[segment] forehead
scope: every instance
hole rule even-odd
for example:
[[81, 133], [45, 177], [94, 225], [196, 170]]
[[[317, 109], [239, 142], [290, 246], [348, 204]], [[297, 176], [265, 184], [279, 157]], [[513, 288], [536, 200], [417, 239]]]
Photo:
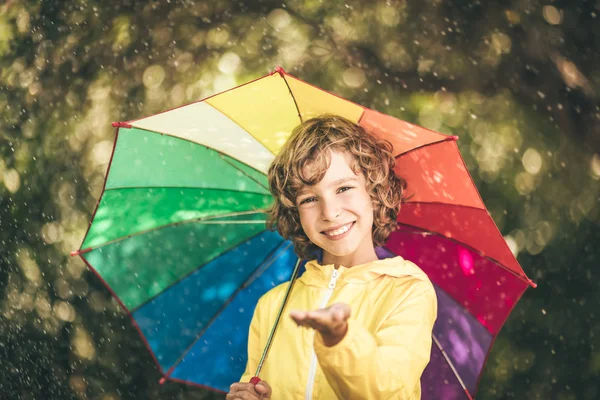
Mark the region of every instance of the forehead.
[[305, 177], [324, 176], [321, 180], [314, 185], [317, 186], [327, 185], [339, 180], [347, 178], [358, 178], [358, 174], [354, 171], [355, 161], [353, 157], [348, 152], [332, 151], [328, 151], [323, 160], [324, 161], [328, 162], [329, 166], [324, 162], [312, 161], [304, 165], [302, 169], [302, 172]]

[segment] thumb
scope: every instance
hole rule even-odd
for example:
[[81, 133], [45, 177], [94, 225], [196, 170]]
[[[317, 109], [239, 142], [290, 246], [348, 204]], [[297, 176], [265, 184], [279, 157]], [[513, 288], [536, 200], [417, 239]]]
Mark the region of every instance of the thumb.
[[333, 314], [334, 320], [340, 321], [344, 321], [348, 319], [349, 318], [351, 314], [351, 310], [350, 306], [344, 303], [336, 303], [331, 306], [331, 310]]
[[262, 398], [270, 398], [271, 393], [271, 389], [269, 385], [264, 381], [261, 381], [255, 385], [255, 389], [257, 393], [263, 395], [264, 397]]

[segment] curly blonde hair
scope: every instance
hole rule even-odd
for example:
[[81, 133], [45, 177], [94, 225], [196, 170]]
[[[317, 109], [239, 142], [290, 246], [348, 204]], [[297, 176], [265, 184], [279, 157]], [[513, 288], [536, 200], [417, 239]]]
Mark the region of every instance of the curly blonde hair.
[[[323, 115], [304, 122], [296, 127], [269, 167], [268, 174], [269, 188], [275, 200], [268, 211], [267, 227], [272, 230], [277, 230], [282, 237], [293, 242], [296, 254], [303, 259], [310, 259], [318, 254], [319, 247], [312, 243], [302, 229], [296, 202], [297, 193], [305, 186], [315, 185], [322, 180], [330, 164], [330, 151], [343, 152], [350, 154], [352, 161], [351, 169], [357, 174], [361, 173], [365, 176], [367, 189], [372, 200], [374, 211], [372, 233], [374, 246], [382, 246], [392, 231], [397, 227], [396, 220], [403, 197], [406, 182], [395, 175], [393, 170], [395, 163], [391, 143], [368, 134], [363, 128], [342, 117], [334, 115]], [[307, 176], [303, 167], [308, 164], [313, 164], [312, 174]]]

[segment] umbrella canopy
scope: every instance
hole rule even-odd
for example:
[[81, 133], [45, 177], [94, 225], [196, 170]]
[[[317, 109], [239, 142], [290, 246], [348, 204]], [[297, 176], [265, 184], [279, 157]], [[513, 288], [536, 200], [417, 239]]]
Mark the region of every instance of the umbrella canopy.
[[288, 279], [298, 259], [290, 242], [265, 228], [265, 210], [272, 202], [266, 178], [266, 169], [296, 125], [310, 118], [326, 113], [340, 115], [364, 127], [367, 132], [391, 141], [397, 159], [396, 172], [407, 181], [410, 198], [397, 217], [400, 227], [378, 251], [380, 258], [399, 255], [418, 264], [429, 276], [436, 289], [439, 303], [438, 318], [434, 328], [431, 361], [422, 378], [423, 398], [473, 398], [488, 353], [504, 322], [526, 288], [533, 284], [521, 269], [489, 215], [462, 160], [454, 136], [446, 136], [360, 106], [304, 82], [277, 68], [273, 73], [215, 96], [146, 118], [114, 124], [117, 128], [115, 144], [101, 197], [78, 254], [110, 290], [129, 315], [165, 378], [226, 392], [231, 383], [238, 380], [245, 368], [248, 329], [255, 305], [262, 294]]

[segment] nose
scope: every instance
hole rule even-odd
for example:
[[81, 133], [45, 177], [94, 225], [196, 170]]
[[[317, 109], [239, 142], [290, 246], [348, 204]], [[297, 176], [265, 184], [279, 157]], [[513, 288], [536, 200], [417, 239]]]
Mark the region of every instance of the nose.
[[334, 221], [340, 216], [341, 212], [341, 205], [338, 200], [330, 199], [323, 199], [320, 203], [321, 207], [321, 211], [322, 219], [326, 221]]

